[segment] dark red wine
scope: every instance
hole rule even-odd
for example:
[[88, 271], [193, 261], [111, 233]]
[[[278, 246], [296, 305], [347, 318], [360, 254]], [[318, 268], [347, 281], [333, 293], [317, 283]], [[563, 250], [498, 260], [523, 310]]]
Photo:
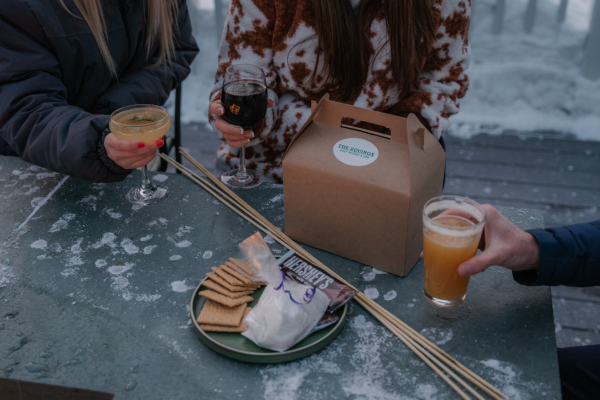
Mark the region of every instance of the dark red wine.
[[234, 125], [241, 126], [245, 131], [254, 129], [264, 118], [267, 110], [267, 92], [265, 86], [257, 82], [239, 81], [225, 85], [222, 92], [221, 101], [225, 109], [224, 118], [230, 123]]

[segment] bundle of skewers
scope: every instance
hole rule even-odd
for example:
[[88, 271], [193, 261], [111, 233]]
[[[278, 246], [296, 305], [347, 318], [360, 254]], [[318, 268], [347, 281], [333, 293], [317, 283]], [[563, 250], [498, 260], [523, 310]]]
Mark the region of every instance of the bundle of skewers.
[[226, 206], [260, 230], [270, 236], [287, 249], [293, 250], [298, 254], [314, 263], [330, 273], [344, 283], [358, 291], [354, 299], [397, 337], [464, 399], [471, 399], [470, 395], [479, 400], [486, 400], [471, 384], [495, 400], [508, 399], [506, 395], [492, 385], [460, 363], [391, 313], [361, 292], [318, 260], [281, 231], [238, 196], [182, 149], [180, 147], [180, 153], [203, 174], [206, 178], [200, 176], [178, 162], [163, 154], [159, 154], [162, 158], [204, 189]]

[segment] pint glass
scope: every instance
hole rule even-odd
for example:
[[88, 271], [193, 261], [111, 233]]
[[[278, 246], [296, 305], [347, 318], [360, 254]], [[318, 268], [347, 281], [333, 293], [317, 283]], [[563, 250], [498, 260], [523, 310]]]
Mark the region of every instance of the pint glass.
[[465, 299], [469, 278], [461, 276], [457, 273], [459, 265], [476, 255], [486, 217], [485, 210], [476, 202], [466, 198], [455, 196], [440, 196], [430, 200], [424, 205], [423, 212], [424, 246], [424, 292], [428, 301], [437, 306], [444, 307], [452, 307], [460, 305]]

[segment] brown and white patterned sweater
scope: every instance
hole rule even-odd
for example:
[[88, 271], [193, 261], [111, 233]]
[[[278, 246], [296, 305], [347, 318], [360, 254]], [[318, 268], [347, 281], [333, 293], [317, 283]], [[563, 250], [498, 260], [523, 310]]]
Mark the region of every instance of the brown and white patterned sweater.
[[[292, 138], [310, 115], [310, 100], [318, 101], [325, 93], [330, 93], [332, 100], [339, 100], [335, 90], [323, 84], [321, 74], [317, 73], [316, 79], [310, 79], [315, 64], [317, 43], [311, 0], [232, 0], [228, 13], [220, 47], [219, 64], [214, 87], [211, 93], [211, 101], [219, 99], [225, 70], [232, 64], [255, 64], [264, 68], [267, 73], [268, 96], [276, 102], [267, 112], [264, 126], [246, 147], [247, 167], [261, 172], [267, 181], [282, 182], [281, 158]], [[406, 97], [400, 99], [390, 74], [382, 78], [375, 72], [385, 70], [389, 52], [384, 49], [371, 64], [365, 86], [352, 104], [359, 107], [400, 115], [412, 112], [427, 120], [433, 134], [439, 139], [448, 125], [448, 117], [459, 112], [459, 99], [465, 96], [469, 81], [465, 73], [470, 61], [470, 46], [468, 40], [470, 17], [470, 0], [434, 0], [438, 26], [432, 54], [426, 61], [419, 79]], [[220, 173], [239, 166], [238, 149], [230, 148], [226, 141], [217, 152], [216, 172]], [[371, 39], [373, 48], [378, 49], [387, 41], [386, 21], [376, 18], [371, 25]], [[215, 116], [211, 114], [209, 120], [213, 128], [223, 141], [222, 135], [214, 126]], [[356, 8], [360, 0], [350, 0]], [[348, 60], [348, 67], [352, 68], [352, 60]]]

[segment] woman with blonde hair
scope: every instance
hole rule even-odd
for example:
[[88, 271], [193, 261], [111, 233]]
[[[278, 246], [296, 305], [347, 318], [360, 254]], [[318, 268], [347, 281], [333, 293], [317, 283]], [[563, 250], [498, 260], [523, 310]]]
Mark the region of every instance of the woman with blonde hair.
[[[442, 144], [441, 135], [448, 126], [448, 118], [459, 111], [459, 99], [464, 96], [468, 87], [468, 78], [465, 73], [470, 61], [468, 34], [470, 19], [470, 0], [311, 0], [285, 1], [238, 0], [231, 3], [221, 43], [216, 83], [211, 93], [210, 120], [214, 130], [224, 142], [217, 154], [217, 172], [239, 166], [238, 149], [246, 145], [247, 168], [259, 171], [268, 180], [282, 182], [281, 159], [292, 138], [311, 114], [311, 100], [318, 101], [326, 92], [334, 100], [373, 110], [405, 117], [414, 112]], [[223, 78], [228, 67], [237, 64], [256, 64], [266, 71], [270, 107], [262, 124], [253, 131], [242, 132], [240, 127], [229, 124], [223, 117], [224, 110], [220, 100]]]
[[136, 104], [164, 105], [170, 93], [190, 73], [190, 65], [198, 50], [192, 35], [190, 21], [185, 0], [3, 0], [0, 9], [0, 154], [17, 156], [33, 164], [58, 172], [97, 182], [121, 181], [135, 168], [145, 165], [153, 159], [163, 140], [148, 144], [118, 140], [108, 129], [109, 117], [112, 112], [124, 106]]

